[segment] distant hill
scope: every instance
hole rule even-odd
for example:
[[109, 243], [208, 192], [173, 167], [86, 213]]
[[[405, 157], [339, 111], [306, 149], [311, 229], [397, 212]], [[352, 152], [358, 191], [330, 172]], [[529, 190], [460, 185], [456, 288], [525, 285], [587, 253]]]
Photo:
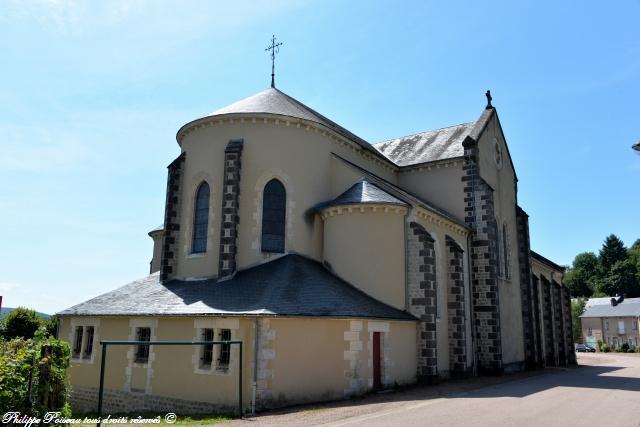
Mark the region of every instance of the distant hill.
[[[0, 310], [0, 317], [6, 317], [11, 311], [15, 310], [15, 308], [7, 307], [2, 307]], [[36, 312], [38, 315], [46, 319], [50, 318], [52, 316], [51, 315], [39, 312]]]

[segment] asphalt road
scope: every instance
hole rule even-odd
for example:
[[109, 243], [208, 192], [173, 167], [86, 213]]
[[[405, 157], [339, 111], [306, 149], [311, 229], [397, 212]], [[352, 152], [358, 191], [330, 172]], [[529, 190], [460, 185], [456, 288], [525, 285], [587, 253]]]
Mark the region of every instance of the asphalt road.
[[331, 426], [458, 426], [563, 426], [573, 425], [640, 426], [640, 354], [610, 354], [580, 355], [580, 362], [588, 365], [513, 381], [451, 396], [414, 403], [408, 406], [360, 415], [320, 425]]

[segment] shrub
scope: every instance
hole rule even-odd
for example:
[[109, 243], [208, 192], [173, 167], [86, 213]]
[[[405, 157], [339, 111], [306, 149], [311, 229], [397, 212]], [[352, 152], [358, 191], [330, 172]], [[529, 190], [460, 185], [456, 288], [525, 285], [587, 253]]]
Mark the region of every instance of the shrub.
[[70, 407], [68, 403], [69, 387], [67, 376], [70, 358], [70, 350], [67, 343], [47, 336], [44, 327], [36, 332], [34, 339], [27, 339], [17, 338], [10, 341], [0, 341], [0, 413], [15, 411], [36, 416], [41, 416], [48, 411], [59, 411], [66, 416], [70, 416]]
[[7, 339], [20, 338], [20, 337], [28, 339], [33, 338], [36, 332], [43, 322], [41, 318], [37, 315], [35, 311], [22, 307], [18, 307], [7, 315], [5, 335]]
[[621, 344], [618, 351], [626, 353], [629, 349], [629, 344], [625, 342], [626, 343]]
[[597, 350], [600, 351], [604, 351], [602, 350], [603, 344], [604, 344], [602, 340], [598, 340], [597, 343]]
[[601, 347], [601, 351], [607, 353], [611, 351], [611, 346], [608, 344], [603, 344]]

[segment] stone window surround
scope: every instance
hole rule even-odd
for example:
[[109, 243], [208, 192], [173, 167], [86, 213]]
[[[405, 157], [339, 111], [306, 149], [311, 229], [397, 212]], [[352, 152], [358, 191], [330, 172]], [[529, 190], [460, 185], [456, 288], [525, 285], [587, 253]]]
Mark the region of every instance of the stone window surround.
[[[220, 353], [220, 345], [213, 345], [213, 362], [209, 367], [202, 366], [200, 359], [202, 355], [203, 350], [202, 346], [193, 346], [192, 357], [193, 373], [203, 375], [222, 375], [227, 376], [234, 372], [238, 365], [238, 345], [232, 345], [230, 349], [230, 361], [228, 365], [222, 367], [218, 365], [217, 361]], [[213, 329], [214, 333], [214, 340], [219, 340], [219, 334], [222, 329], [227, 329], [231, 331], [231, 340], [239, 339], [239, 319], [227, 318], [221, 318], [219, 319], [194, 319], [194, 341], [202, 341], [203, 329]]]
[[[251, 244], [251, 247], [260, 258], [265, 261], [277, 258], [285, 255], [288, 253], [294, 235], [293, 226], [293, 216], [296, 205], [294, 197], [294, 190], [293, 181], [290, 176], [277, 167], [266, 171], [259, 177], [254, 188], [254, 210], [253, 215], [254, 225], [252, 228], [252, 233], [255, 239]], [[286, 193], [285, 232], [284, 253], [274, 253], [262, 252], [261, 247], [262, 225], [263, 197], [264, 187], [273, 179], [277, 179], [284, 186]]]
[[[79, 357], [74, 357], [73, 351], [71, 357], [71, 362], [81, 364], [93, 364], [95, 359], [95, 355], [97, 352], [97, 343], [99, 343], [99, 330], [100, 320], [93, 318], [73, 318], [70, 323], [69, 342], [73, 344], [75, 340], [76, 327], [83, 327], [83, 336], [80, 354]], [[84, 353], [87, 343], [86, 336], [87, 338], [87, 327], [94, 327], [93, 344], [93, 350], [89, 358], [85, 358]]]
[[[212, 243], [216, 241], [215, 237], [217, 228], [214, 222], [216, 218], [214, 204], [216, 201], [216, 186], [212, 185], [214, 181], [213, 177], [209, 174], [205, 172], [199, 172], [190, 178], [187, 195], [184, 206], [188, 209], [183, 221], [184, 227], [182, 232], [184, 237], [183, 254], [186, 259], [195, 259], [205, 257], [210, 251]], [[206, 182], [209, 186], [209, 207], [207, 239], [207, 247], [205, 252], [194, 253], [191, 251], [193, 242], [193, 228], [196, 193], [203, 182]]]
[[[147, 361], [143, 363], [135, 362], [136, 346], [131, 345], [126, 353], [126, 357], [128, 362], [125, 371], [125, 382], [123, 388], [124, 392], [135, 392], [131, 387], [133, 368], [145, 368], [147, 375], [144, 394], [152, 394], [151, 381], [153, 377], [153, 363], [155, 359], [155, 353], [153, 344], [149, 348], [149, 353]], [[158, 318], [133, 318], [129, 320], [130, 332], [128, 340], [133, 341], [137, 340], [137, 329], [144, 327], [150, 328], [150, 341], [154, 341], [157, 339], [156, 335], [158, 324]]]

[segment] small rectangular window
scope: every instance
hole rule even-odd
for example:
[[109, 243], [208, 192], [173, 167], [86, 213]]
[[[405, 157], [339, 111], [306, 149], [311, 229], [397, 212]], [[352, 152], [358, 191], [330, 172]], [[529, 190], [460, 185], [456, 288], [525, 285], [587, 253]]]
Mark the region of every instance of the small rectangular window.
[[75, 329], [75, 336], [73, 350], [73, 357], [76, 358], [80, 357], [82, 349], [83, 333], [83, 329], [85, 329], [81, 326], [77, 326]]
[[[145, 363], [148, 361], [149, 353], [149, 345], [137, 345], [135, 361], [137, 363]], [[150, 327], [141, 327], [137, 329], [137, 341], [150, 341]]]
[[592, 328], [588, 328], [588, 336], [592, 336]]
[[85, 336], [86, 338], [84, 352], [83, 357], [86, 358], [91, 358], [93, 348], [94, 332], [94, 327], [92, 326], [87, 326], [85, 329]]
[[[218, 360], [219, 366], [224, 368], [228, 367], [230, 360], [230, 350], [231, 344], [220, 344], [220, 356]], [[228, 329], [222, 329], [220, 332], [220, 337], [221, 341], [231, 341], [231, 331]]]
[[[213, 359], [213, 344], [206, 344], [202, 346], [201, 367], [210, 367], [212, 363]], [[202, 341], [214, 341], [214, 334], [213, 329], [203, 329], [202, 334]]]

